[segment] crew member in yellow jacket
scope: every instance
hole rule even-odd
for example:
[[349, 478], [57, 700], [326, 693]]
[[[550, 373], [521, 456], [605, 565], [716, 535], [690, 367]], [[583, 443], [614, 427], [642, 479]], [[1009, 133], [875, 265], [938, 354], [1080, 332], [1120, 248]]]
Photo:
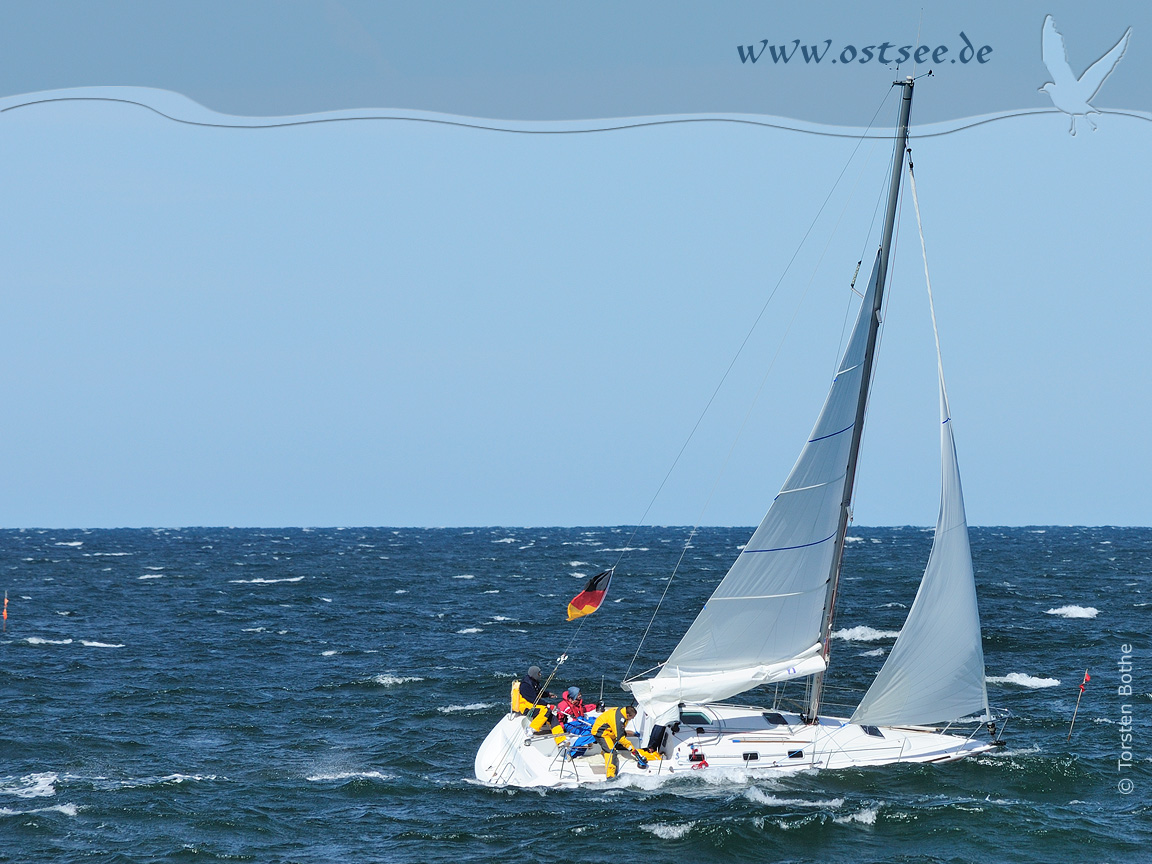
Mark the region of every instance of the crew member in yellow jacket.
[[538, 666], [533, 665], [522, 680], [513, 684], [511, 692], [511, 707], [513, 712], [523, 714], [530, 717], [530, 725], [534, 733], [542, 733], [545, 725], [549, 726], [556, 744], [561, 747], [566, 741], [566, 733], [558, 718], [554, 713], [551, 706], [540, 703], [542, 699], [551, 697], [555, 695], [542, 689], [540, 682], [541, 671]]
[[618, 770], [617, 749], [631, 751], [641, 769], [647, 767], [647, 760], [628, 739], [626, 735], [626, 724], [636, 716], [636, 709], [631, 706], [620, 708], [607, 708], [601, 713], [593, 724], [591, 733], [603, 751], [608, 778], [614, 777]]

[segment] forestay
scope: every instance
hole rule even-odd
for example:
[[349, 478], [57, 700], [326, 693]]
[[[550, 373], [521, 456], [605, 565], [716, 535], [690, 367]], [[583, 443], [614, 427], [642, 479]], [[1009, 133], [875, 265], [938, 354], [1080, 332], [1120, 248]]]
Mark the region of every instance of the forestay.
[[826, 669], [821, 637], [854, 423], [861, 391], [861, 379], [878, 269], [875, 265], [841, 364], [818, 420], [788, 478], [759, 527], [660, 671], [653, 678], [631, 682], [632, 693], [656, 717], [681, 701], [698, 702], [725, 699], [761, 684], [810, 675]]

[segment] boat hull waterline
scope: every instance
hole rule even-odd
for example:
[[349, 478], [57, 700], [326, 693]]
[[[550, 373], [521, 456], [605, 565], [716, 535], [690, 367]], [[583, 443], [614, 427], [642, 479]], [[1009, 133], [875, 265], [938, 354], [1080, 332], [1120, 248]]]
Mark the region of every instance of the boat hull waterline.
[[[618, 752], [618, 778], [653, 777], [700, 771], [741, 771], [766, 774], [841, 769], [909, 763], [946, 763], [999, 748], [999, 743], [947, 734], [930, 727], [862, 727], [842, 718], [821, 717], [817, 723], [805, 724], [797, 714], [747, 707], [713, 704], [686, 707], [686, 711], [706, 711], [716, 722], [699, 728], [680, 723], [669, 726], [659, 747], [661, 759], [651, 759], [643, 769], [626, 752]], [[475, 777], [484, 785], [524, 787], [571, 787], [608, 782], [605, 760], [600, 753], [572, 757], [547, 734], [533, 734], [525, 716], [508, 712], [496, 725], [479, 748], [475, 762]]]

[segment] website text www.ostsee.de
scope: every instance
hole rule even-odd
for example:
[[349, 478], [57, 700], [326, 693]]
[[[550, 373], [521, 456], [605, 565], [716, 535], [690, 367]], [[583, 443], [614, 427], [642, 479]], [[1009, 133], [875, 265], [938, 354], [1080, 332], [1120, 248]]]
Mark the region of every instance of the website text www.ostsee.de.
[[959, 35], [959, 43], [932, 45], [927, 44], [898, 46], [889, 42], [860, 46], [846, 43], [838, 52], [833, 49], [833, 39], [827, 39], [811, 44], [804, 44], [801, 39], [794, 39], [789, 42], [777, 43], [769, 39], [760, 40], [759, 44], [739, 45], [737, 49], [742, 64], [784, 65], [789, 64], [830, 64], [849, 65], [876, 62], [882, 65], [894, 64], [902, 65], [911, 61], [918, 65], [954, 63], [966, 64], [972, 63], [981, 64], [989, 63], [993, 49], [990, 45], [976, 46], [962, 30]]

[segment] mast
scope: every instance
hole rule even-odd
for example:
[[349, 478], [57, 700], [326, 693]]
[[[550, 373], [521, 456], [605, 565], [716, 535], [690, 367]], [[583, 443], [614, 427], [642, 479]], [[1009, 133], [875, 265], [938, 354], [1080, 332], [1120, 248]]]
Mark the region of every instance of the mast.
[[[830, 637], [853, 492], [854, 482], [877, 341], [889, 256], [894, 229], [914, 83], [911, 75], [904, 80], [893, 84], [902, 88], [902, 95], [888, 199], [877, 270], [875, 295], [870, 319], [857, 407], [845, 477], [839, 522], [825, 602], [826, 613], [821, 633], [824, 661], [829, 659]], [[822, 696], [825, 672], [813, 676], [805, 720], [813, 723], [817, 718]]]

